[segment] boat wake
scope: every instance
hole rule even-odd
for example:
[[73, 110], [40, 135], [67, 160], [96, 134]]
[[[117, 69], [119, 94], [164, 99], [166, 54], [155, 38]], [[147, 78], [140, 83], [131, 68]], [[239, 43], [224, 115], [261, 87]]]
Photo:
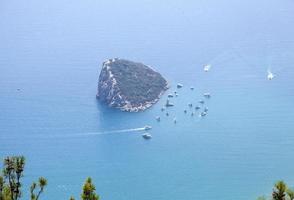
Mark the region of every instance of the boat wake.
[[137, 128], [127, 129], [115, 130], [111, 131], [95, 132], [90, 132], [82, 133], [75, 136], [87, 136], [104, 135], [111, 134], [126, 133], [137, 132], [146, 130], [145, 129], [145, 127], [141, 127], [143, 128]]

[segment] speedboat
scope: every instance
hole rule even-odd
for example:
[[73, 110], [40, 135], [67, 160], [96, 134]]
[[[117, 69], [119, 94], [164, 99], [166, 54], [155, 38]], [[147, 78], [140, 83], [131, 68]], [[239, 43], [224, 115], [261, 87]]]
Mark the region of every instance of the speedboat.
[[206, 98], [210, 98], [211, 97], [210, 93], [205, 93], [202, 95]]
[[268, 80], [272, 80], [275, 76], [270, 70], [269, 68], [267, 72], [268, 72], [267, 78]]
[[145, 127], [144, 125], [144, 130], [148, 130], [152, 129], [152, 126], [146, 125]]
[[204, 66], [204, 71], [207, 72], [210, 70], [211, 66], [211, 65], [208, 64]]
[[142, 137], [145, 139], [151, 139], [152, 137], [152, 135], [148, 133], [144, 133], [146, 134], [142, 134]]
[[183, 86], [183, 84], [178, 83], [177, 86], [177, 88], [182, 88]]

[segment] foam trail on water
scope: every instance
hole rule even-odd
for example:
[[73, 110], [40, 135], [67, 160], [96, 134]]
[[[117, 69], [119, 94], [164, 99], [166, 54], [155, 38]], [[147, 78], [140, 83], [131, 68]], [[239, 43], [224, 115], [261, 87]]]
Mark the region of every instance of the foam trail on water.
[[146, 130], [144, 129], [146, 128], [132, 128], [134, 129], [129, 129], [115, 130], [111, 131], [97, 132], [93, 132], [81, 133], [73, 136], [85, 136], [100, 135], [112, 134], [119, 133], [135, 132]]
[[[48, 134], [36, 135], [32, 135], [25, 138], [27, 139], [66, 139], [78, 137], [85, 137], [103, 135], [113, 134], [126, 133], [133, 133], [143, 131], [145, 130], [145, 127], [140, 127], [142, 128], [136, 128], [124, 129], [107, 131], [95, 132], [74, 133], [72, 134], [68, 133], [64, 134], [61, 133], [57, 134]], [[6, 137], [5, 139], [14, 139], [13, 137], [9, 138]], [[0, 138], [1, 140], [1, 136]]]

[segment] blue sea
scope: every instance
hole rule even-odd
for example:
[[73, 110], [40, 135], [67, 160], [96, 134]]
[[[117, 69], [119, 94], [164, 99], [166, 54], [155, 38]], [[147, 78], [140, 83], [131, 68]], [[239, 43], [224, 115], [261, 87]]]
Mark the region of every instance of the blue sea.
[[[164, 0], [160, 1], [152, 0], [86, 0], [80, 1], [58, 0], [43, 1], [37, 0], [0, 0], [0, 158], [10, 155], [24, 155], [26, 159], [23, 194], [23, 199], [29, 199], [29, 185], [41, 176], [48, 178], [48, 187], [41, 198], [45, 200], [64, 200], [73, 195], [79, 200], [82, 184], [88, 176], [92, 177], [101, 200], [193, 200], [197, 199], [244, 200], [256, 199], [259, 195], [270, 195], [274, 181], [282, 179], [294, 187], [294, 39], [294, 0]], [[168, 79], [171, 87], [156, 105], [144, 112], [136, 113], [121, 112], [99, 103], [95, 97], [102, 61], [114, 57], [124, 58], [150, 65]], [[210, 92], [211, 98], [204, 101], [209, 110], [207, 116], [200, 118], [199, 113], [187, 106], [191, 102], [196, 107], [204, 92]], [[179, 96], [171, 99], [175, 106], [168, 109], [169, 116], [160, 110], [170, 92], [178, 91]], [[139, 130], [146, 125], [151, 125], [152, 140], [144, 140], [141, 135], [145, 131]], [[275, 76], [273, 80], [267, 80], [267, 70], [271, 70]], [[202, 67], [207, 64], [211, 65], [210, 72], [204, 72]], [[185, 86], [181, 89], [176, 88], [177, 82]], [[161, 116], [161, 122], [156, 121], [155, 116]], [[172, 122], [176, 117], [177, 123]]]

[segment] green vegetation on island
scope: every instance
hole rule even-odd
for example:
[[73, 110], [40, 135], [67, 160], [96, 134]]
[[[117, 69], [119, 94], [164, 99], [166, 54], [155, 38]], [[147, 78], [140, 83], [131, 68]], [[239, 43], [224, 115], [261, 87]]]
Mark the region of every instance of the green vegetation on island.
[[107, 103], [109, 106], [113, 107], [118, 108], [125, 111], [137, 111], [144, 110], [148, 108], [158, 101], [163, 92], [168, 89], [168, 84], [166, 80], [160, 74], [149, 67], [141, 63], [134, 62], [122, 59], [111, 59], [103, 63], [103, 66], [99, 78], [97, 97], [103, 102]]

